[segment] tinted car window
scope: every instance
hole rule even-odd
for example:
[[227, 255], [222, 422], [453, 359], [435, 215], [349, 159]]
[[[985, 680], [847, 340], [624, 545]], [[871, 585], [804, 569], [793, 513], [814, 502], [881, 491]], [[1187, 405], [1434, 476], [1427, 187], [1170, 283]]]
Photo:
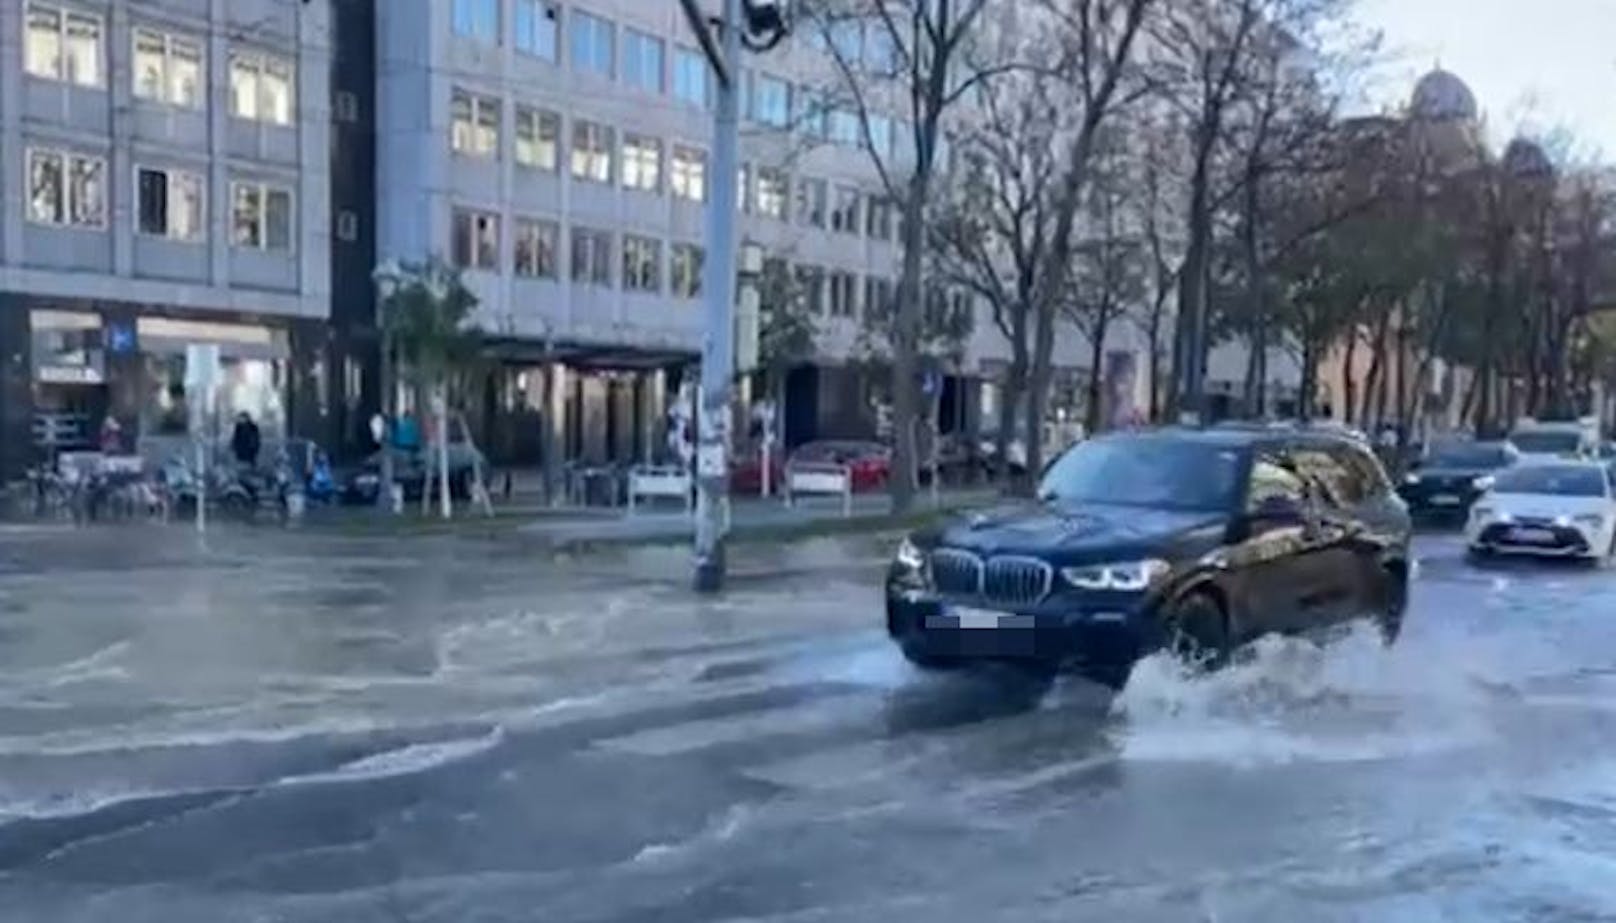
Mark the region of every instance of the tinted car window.
[[1582, 444], [1582, 438], [1579, 433], [1567, 431], [1525, 431], [1511, 434], [1510, 440], [1520, 451], [1545, 454], [1550, 453], [1564, 454], [1577, 452]]
[[1040, 496], [1054, 500], [1142, 506], [1189, 511], [1221, 511], [1230, 508], [1238, 481], [1241, 451], [1224, 445], [1190, 440], [1116, 437], [1091, 440], [1074, 446], [1051, 465], [1040, 482]]
[[1602, 468], [1580, 465], [1541, 465], [1509, 469], [1498, 476], [1493, 489], [1498, 493], [1518, 493], [1592, 497], [1605, 495], [1607, 478]]
[[1315, 486], [1317, 494], [1329, 504], [1340, 507], [1357, 503], [1363, 498], [1364, 492], [1357, 479], [1339, 457], [1322, 447], [1296, 447], [1288, 453], [1292, 468], [1308, 482]]
[[1247, 511], [1254, 511], [1264, 503], [1277, 497], [1288, 499], [1298, 504], [1304, 503], [1306, 493], [1305, 483], [1298, 474], [1290, 470], [1276, 457], [1265, 453], [1254, 458], [1248, 481], [1247, 498]]
[[1427, 466], [1435, 468], [1492, 468], [1505, 466], [1510, 462], [1509, 448], [1499, 444], [1472, 444], [1470, 445], [1445, 445], [1434, 450], [1426, 461]]

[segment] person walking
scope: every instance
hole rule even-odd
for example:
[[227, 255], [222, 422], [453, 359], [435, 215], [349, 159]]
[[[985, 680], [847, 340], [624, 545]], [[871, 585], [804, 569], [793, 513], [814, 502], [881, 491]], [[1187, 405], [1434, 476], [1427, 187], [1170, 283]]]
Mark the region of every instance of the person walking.
[[231, 448], [233, 456], [241, 467], [246, 470], [256, 469], [261, 448], [261, 434], [258, 426], [246, 411], [238, 414], [231, 438]]

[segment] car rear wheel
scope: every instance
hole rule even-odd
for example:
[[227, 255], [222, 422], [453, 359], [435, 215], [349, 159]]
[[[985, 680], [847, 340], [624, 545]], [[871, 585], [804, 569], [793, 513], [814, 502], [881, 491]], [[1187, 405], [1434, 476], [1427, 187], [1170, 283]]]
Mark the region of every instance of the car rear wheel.
[[1202, 671], [1218, 669], [1227, 663], [1231, 652], [1231, 642], [1228, 616], [1221, 601], [1209, 591], [1193, 591], [1173, 602], [1165, 611], [1163, 620], [1164, 646], [1168, 653], [1192, 670]]

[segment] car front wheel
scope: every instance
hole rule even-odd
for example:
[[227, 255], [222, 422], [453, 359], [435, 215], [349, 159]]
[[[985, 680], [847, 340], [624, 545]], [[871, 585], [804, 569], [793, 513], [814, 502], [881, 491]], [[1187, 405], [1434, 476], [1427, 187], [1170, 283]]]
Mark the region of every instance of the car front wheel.
[[1226, 664], [1231, 653], [1231, 636], [1228, 616], [1220, 599], [1210, 592], [1200, 590], [1189, 593], [1170, 604], [1164, 612], [1162, 621], [1164, 648], [1189, 669], [1198, 671], [1215, 670]]
[[1405, 567], [1389, 566], [1383, 570], [1378, 592], [1375, 619], [1385, 645], [1389, 647], [1394, 644], [1400, 635], [1408, 600], [1408, 576]]

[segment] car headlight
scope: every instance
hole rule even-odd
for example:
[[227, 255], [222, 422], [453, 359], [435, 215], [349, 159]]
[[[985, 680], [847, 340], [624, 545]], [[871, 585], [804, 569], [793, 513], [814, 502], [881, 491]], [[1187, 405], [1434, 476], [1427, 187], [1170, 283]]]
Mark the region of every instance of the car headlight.
[[1472, 487], [1479, 491], [1485, 491], [1491, 489], [1496, 481], [1492, 475], [1484, 475], [1475, 478], [1472, 482]]
[[1404, 476], [1404, 483], [1407, 485], [1416, 485], [1421, 482], [1421, 478], [1419, 474], [1411, 473]]
[[924, 568], [926, 561], [925, 553], [910, 539], [906, 537], [902, 541], [897, 549], [896, 560], [899, 565], [911, 571], [919, 571]]
[[1600, 530], [1604, 525], [1604, 519], [1602, 515], [1598, 514], [1580, 514], [1572, 517], [1572, 522], [1577, 525], [1586, 527], [1593, 530]]
[[1061, 568], [1062, 579], [1077, 589], [1128, 591], [1135, 592], [1144, 590], [1170, 571], [1170, 564], [1157, 558], [1141, 561]]

